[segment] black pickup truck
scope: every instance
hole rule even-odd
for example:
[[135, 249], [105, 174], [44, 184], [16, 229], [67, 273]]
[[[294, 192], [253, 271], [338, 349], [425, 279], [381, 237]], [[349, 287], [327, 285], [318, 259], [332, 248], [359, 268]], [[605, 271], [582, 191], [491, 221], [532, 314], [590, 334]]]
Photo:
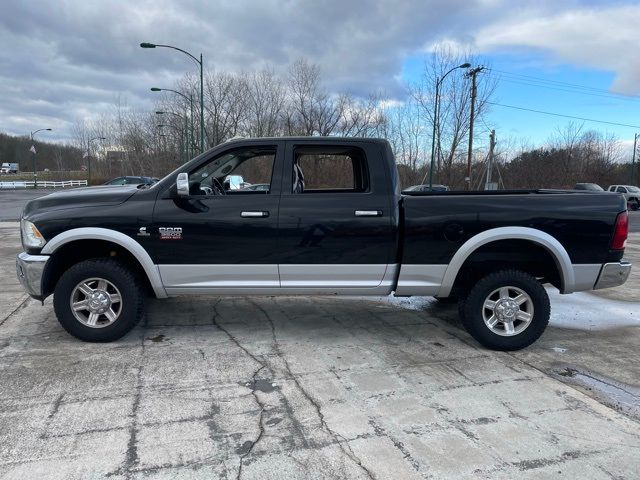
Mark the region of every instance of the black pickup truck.
[[[85, 341], [112, 341], [126, 334], [143, 315], [146, 294], [159, 298], [189, 294], [232, 295], [359, 295], [434, 296], [442, 300], [458, 298], [463, 323], [474, 338], [491, 349], [516, 350], [535, 342], [549, 322], [550, 306], [544, 284], [551, 284], [564, 294], [624, 284], [632, 266], [622, 259], [627, 235], [627, 207], [622, 195], [552, 191], [449, 192], [401, 192], [391, 147], [385, 140], [372, 139], [302, 137], [233, 140], [210, 149], [153, 185], [91, 187], [51, 194], [27, 203], [20, 226], [24, 252], [17, 257], [17, 275], [30, 296], [41, 300], [54, 293], [54, 308], [61, 325], [71, 334]], [[246, 184], [259, 184], [265, 189], [233, 188], [230, 175]]]

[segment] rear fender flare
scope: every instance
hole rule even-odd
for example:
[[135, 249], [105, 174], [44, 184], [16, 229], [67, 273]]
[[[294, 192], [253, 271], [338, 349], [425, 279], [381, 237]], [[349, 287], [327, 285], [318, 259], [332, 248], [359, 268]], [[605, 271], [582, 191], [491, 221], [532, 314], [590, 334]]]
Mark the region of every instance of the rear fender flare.
[[562, 284], [561, 293], [573, 293], [575, 286], [575, 276], [573, 266], [566, 250], [558, 240], [547, 233], [537, 229], [526, 227], [499, 227], [482, 232], [472, 237], [461, 246], [453, 257], [445, 272], [438, 296], [443, 297], [449, 296], [454, 283], [459, 272], [465, 261], [477, 248], [492, 242], [502, 240], [526, 240], [538, 244], [547, 250], [552, 256], [560, 273]]

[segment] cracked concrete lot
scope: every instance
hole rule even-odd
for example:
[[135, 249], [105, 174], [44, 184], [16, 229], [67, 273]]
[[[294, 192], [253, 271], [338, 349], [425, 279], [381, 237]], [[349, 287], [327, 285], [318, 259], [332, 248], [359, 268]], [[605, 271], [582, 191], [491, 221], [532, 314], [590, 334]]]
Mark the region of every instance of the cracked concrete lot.
[[[569, 310], [559, 295], [553, 296], [554, 320], [542, 339], [529, 349], [512, 354], [492, 352], [479, 347], [457, 324], [455, 308], [428, 300], [335, 298], [179, 298], [150, 302], [146, 321], [123, 339], [112, 344], [87, 344], [70, 337], [56, 322], [50, 298], [43, 306], [25, 296], [14, 277], [14, 254], [20, 250], [17, 223], [0, 223], [0, 479], [162, 478], [241, 478], [266, 479], [327, 478], [536, 478], [640, 478], [639, 340], [638, 304], [584, 294], [598, 305], [617, 305], [605, 330], [597, 330], [597, 318], [589, 317], [587, 297], [574, 296]], [[564, 325], [574, 314], [575, 328]], [[590, 318], [587, 326], [580, 324], [582, 316]]]

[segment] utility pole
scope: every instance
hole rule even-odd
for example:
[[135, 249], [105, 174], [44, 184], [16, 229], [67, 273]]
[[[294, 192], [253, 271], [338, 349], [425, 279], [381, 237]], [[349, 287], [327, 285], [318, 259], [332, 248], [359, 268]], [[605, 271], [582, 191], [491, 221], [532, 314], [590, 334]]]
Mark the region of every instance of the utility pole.
[[471, 77], [472, 82], [471, 91], [470, 125], [469, 130], [468, 155], [467, 156], [467, 177], [465, 178], [466, 184], [466, 190], [471, 190], [471, 167], [473, 143], [473, 134], [475, 115], [475, 100], [477, 93], [476, 77], [478, 73], [482, 71], [485, 67], [479, 66], [469, 70], [466, 74], [466, 76]]
[[630, 183], [631, 185], [635, 185], [634, 181], [635, 179], [635, 164], [637, 148], [637, 142], [640, 135], [640, 134], [636, 133], [634, 136], [634, 142], [632, 158], [631, 171], [631, 178]]
[[492, 169], [494, 157], [494, 150], [496, 141], [495, 138], [495, 130], [491, 130], [490, 137], [490, 142], [488, 158], [487, 162], [487, 172], [485, 186], [484, 190], [493, 190], [492, 185]]

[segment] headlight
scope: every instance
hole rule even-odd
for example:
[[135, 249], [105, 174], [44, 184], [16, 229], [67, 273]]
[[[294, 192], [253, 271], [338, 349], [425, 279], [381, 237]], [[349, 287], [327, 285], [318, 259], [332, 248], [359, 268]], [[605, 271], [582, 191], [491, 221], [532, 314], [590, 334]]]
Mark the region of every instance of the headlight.
[[46, 243], [46, 241], [35, 225], [31, 222], [23, 219], [21, 221], [21, 235], [23, 247], [28, 248], [42, 248]]

